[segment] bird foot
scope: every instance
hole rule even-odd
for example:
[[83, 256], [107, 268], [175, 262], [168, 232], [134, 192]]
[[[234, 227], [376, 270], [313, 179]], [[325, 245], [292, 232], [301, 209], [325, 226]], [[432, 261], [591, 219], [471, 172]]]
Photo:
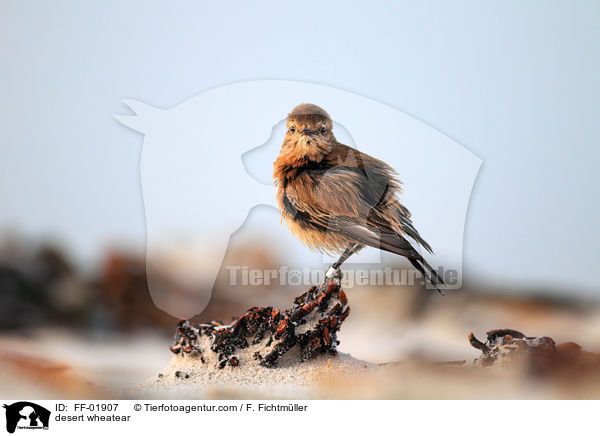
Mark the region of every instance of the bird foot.
[[331, 281], [336, 278], [340, 280], [342, 279], [343, 275], [340, 268], [333, 265], [331, 266], [330, 266], [325, 275], [324, 283]]

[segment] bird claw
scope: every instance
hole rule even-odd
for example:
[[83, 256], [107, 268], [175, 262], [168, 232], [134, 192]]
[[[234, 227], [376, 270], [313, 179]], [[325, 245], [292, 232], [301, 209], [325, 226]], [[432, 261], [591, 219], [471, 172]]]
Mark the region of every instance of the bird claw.
[[325, 275], [324, 283], [331, 281], [336, 278], [341, 280], [341, 279], [343, 275], [340, 268], [333, 265], [331, 266], [330, 266]]
[[335, 274], [335, 272], [339, 270], [339, 269], [333, 267], [335, 266], [330, 266], [326, 273], [325, 277], [329, 279], [333, 278]]

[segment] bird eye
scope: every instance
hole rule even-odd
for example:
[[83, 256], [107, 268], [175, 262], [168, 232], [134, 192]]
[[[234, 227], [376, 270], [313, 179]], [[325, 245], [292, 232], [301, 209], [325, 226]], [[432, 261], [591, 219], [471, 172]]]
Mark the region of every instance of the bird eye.
[[324, 126], [322, 126], [320, 130], [321, 133], [324, 134], [326, 133], [326, 127]]
[[293, 133], [295, 132], [295, 126], [291, 125], [293, 126], [290, 126], [289, 130], [292, 134]]

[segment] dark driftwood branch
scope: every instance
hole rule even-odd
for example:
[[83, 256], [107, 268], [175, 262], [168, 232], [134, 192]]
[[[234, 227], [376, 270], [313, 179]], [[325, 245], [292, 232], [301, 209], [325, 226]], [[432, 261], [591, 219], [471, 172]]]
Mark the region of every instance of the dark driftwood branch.
[[489, 353], [489, 348], [482, 342], [477, 339], [471, 331], [468, 336], [469, 341], [472, 346], [477, 349], [481, 350], [484, 354]]
[[524, 368], [528, 370], [531, 375], [536, 377], [545, 376], [554, 376], [572, 380], [591, 375], [600, 376], [600, 355], [584, 351], [577, 343], [569, 342], [557, 345], [553, 339], [547, 336], [535, 337], [528, 336], [518, 331], [510, 329], [499, 329], [487, 332], [486, 342], [479, 341], [473, 334], [469, 334], [469, 341], [472, 346], [482, 351], [482, 356], [474, 361], [475, 366], [501, 366], [510, 364], [514, 361], [524, 363]]

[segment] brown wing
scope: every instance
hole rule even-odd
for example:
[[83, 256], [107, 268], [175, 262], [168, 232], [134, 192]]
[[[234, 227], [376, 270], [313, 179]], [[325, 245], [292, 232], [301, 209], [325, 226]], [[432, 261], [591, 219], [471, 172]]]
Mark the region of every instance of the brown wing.
[[409, 237], [431, 254], [432, 250], [428, 243], [421, 237], [411, 221], [411, 213], [398, 201], [398, 196], [401, 192], [401, 183], [396, 177], [395, 171], [385, 163], [359, 151], [338, 143], [326, 157], [326, 168], [320, 178], [315, 190], [315, 200], [320, 204], [327, 205], [326, 209], [338, 216], [342, 215], [373, 227], [383, 233], [393, 235]]
[[[421, 237], [412, 224], [409, 211], [400, 204], [396, 196], [400, 192], [399, 183], [394, 177], [393, 170], [386, 164], [354, 150], [354, 159], [347, 153], [344, 160], [338, 159], [338, 164], [307, 169], [299, 178], [293, 189], [285, 191], [283, 202], [285, 208], [297, 221], [309, 227], [341, 235], [347, 240], [373, 247], [404, 256], [426, 277], [425, 267], [431, 273], [429, 280], [433, 283], [443, 283], [442, 279], [414, 248], [407, 236], [431, 253], [431, 248]], [[309, 245], [319, 245], [308, 240]], [[330, 157], [328, 164], [334, 163]]]

